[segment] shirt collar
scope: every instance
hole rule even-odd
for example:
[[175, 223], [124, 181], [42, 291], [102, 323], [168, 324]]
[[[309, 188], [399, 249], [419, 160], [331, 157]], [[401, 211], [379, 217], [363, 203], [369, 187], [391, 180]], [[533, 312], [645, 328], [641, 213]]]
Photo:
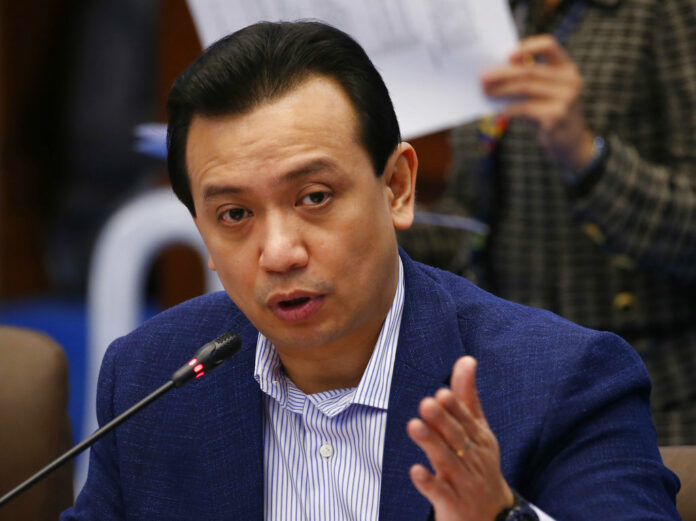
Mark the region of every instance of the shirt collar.
[[[357, 387], [349, 390], [334, 390], [310, 396], [311, 401], [328, 416], [335, 416], [353, 403], [387, 410], [395, 356], [404, 304], [404, 287], [403, 264], [399, 257], [397, 289], [391, 306], [388, 312], [367, 366]], [[275, 400], [283, 407], [298, 412], [297, 393], [302, 394], [284, 372], [280, 359], [274, 346], [260, 331], [257, 340], [254, 377], [263, 392]]]

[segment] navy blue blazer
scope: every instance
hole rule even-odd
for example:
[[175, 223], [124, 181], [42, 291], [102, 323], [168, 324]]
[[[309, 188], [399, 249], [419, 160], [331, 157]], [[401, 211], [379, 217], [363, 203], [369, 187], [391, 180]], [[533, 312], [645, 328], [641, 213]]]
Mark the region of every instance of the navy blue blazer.
[[[412, 486], [407, 472], [414, 462], [426, 463], [423, 453], [408, 438], [404, 426], [416, 413], [419, 400], [447, 384], [454, 361], [465, 353], [478, 359], [477, 385], [486, 416], [499, 441], [503, 473], [511, 486], [559, 521], [679, 519], [674, 502], [679, 480], [661, 464], [648, 405], [650, 385], [646, 371], [632, 348], [615, 335], [584, 329], [548, 312], [517, 305], [492, 296], [458, 276], [413, 262], [403, 253], [406, 297], [390, 395], [383, 464], [380, 521], [427, 520], [432, 514], [431, 506]], [[214, 372], [182, 388], [175, 389], [98, 442], [91, 451], [88, 479], [73, 508], [63, 514], [60, 520], [263, 520], [262, 397], [253, 375], [257, 331], [223, 292], [197, 298], [162, 313], [110, 346], [103, 361], [98, 390], [98, 419], [102, 425], [164, 383], [200, 346], [229, 329], [243, 337], [243, 349]]]

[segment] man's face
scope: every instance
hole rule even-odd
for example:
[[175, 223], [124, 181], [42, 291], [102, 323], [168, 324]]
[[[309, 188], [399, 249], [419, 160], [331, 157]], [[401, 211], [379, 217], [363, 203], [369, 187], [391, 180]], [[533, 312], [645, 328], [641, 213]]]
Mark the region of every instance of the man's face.
[[195, 221], [209, 252], [209, 266], [216, 270], [229, 296], [260, 331], [269, 338], [281, 354], [300, 348], [308, 349], [332, 347], [340, 349], [375, 341], [394, 295], [398, 272], [398, 257], [394, 227], [407, 227], [412, 219], [413, 199], [400, 201], [397, 175], [403, 177], [404, 165], [412, 168], [411, 189], [415, 178], [415, 156], [410, 148], [404, 156], [402, 143], [392, 155], [382, 177], [376, 177], [368, 154], [359, 141], [357, 117], [347, 96], [335, 81], [315, 75], [284, 96], [243, 115], [216, 117], [195, 116], [190, 127], [187, 145], [187, 164], [197, 217]]

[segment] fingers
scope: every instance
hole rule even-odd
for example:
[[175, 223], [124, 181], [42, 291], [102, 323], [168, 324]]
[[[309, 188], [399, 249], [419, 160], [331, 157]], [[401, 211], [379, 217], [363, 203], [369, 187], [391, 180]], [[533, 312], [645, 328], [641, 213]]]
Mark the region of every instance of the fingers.
[[502, 508], [512, 502], [512, 494], [502, 474], [500, 467], [500, 453], [497, 441], [483, 414], [475, 383], [476, 362], [470, 355], [459, 359], [454, 366], [451, 381], [451, 389], [441, 389], [432, 397], [423, 398], [419, 406], [420, 418], [411, 419], [406, 426], [408, 435], [424, 452], [432, 468], [433, 472], [418, 464], [411, 467], [409, 474], [414, 486], [433, 506], [436, 519], [460, 519], [464, 513], [472, 519], [493, 519]]
[[419, 409], [420, 416], [426, 423], [428, 427], [440, 435], [454, 455], [465, 447], [468, 440], [477, 438], [475, 421], [471, 416], [457, 401], [450, 390], [442, 389], [436, 393], [435, 398], [426, 398], [422, 400]]
[[[462, 461], [456, 456], [455, 451], [443, 437], [434, 429], [420, 419], [415, 418], [407, 423], [407, 433], [416, 444], [423, 450], [436, 474], [441, 477], [446, 481], [456, 482], [457, 480], [462, 478]], [[459, 446], [463, 446], [464, 441], [462, 439]]]
[[490, 449], [494, 439], [483, 413], [475, 386], [475, 373], [476, 361], [471, 357], [463, 357], [455, 363], [452, 380], [452, 389], [441, 389], [432, 397], [423, 398], [419, 406], [420, 418], [414, 418], [407, 425], [407, 433], [416, 444], [424, 451], [437, 475], [442, 475], [448, 478], [457, 478], [473, 470], [478, 464], [478, 448]]
[[437, 478], [433, 475], [422, 465], [417, 464], [412, 466], [409, 472], [411, 480], [418, 491], [421, 494], [433, 505], [452, 503], [456, 502], [456, 496], [454, 490], [450, 487], [446, 481]]
[[489, 96], [499, 98], [510, 98], [521, 97], [529, 99], [544, 99], [575, 100], [582, 89], [582, 78], [575, 64], [556, 40], [548, 35], [542, 35], [523, 40], [519, 47], [510, 57], [509, 64], [485, 72], [480, 76], [484, 92]]
[[565, 99], [574, 100], [582, 89], [582, 79], [575, 65], [571, 62], [565, 66], [552, 68], [544, 64], [522, 65], [511, 65], [505, 66], [485, 72], [481, 77], [482, 87], [486, 95], [498, 98], [507, 98], [522, 97], [532, 99]]
[[[559, 93], [559, 89], [570, 90], [563, 85], [555, 84], [548, 82], [542, 82], [525, 81], [521, 82], [505, 82], [486, 84], [484, 87], [485, 94], [492, 97], [512, 99], [519, 98], [526, 100], [541, 101], [553, 101], [563, 96], [563, 93]], [[568, 92], [566, 97], [570, 98], [573, 92]]]
[[564, 115], [567, 109], [564, 104], [552, 100], [547, 101], [525, 101], [508, 105], [502, 112], [507, 118], [524, 118], [535, 122], [540, 132], [539, 138], [543, 146], [546, 145], [545, 139], [547, 134], [553, 131], [557, 126], [559, 121], [562, 121]]
[[449, 431], [448, 435], [453, 437], [453, 441], [450, 445], [455, 452], [460, 449], [462, 440], [468, 439], [475, 443], [480, 442], [480, 426], [478, 422], [486, 418], [475, 418], [469, 410], [455, 396], [451, 390], [447, 389], [441, 389], [436, 393], [435, 397], [438, 403], [451, 417], [461, 430], [461, 432], [453, 431]]
[[521, 41], [519, 47], [510, 56], [510, 62], [521, 64], [527, 61], [529, 56], [533, 57], [537, 61], [542, 61], [550, 65], [561, 65], [572, 61], [566, 52], [556, 39], [549, 35], [538, 35], [532, 36]]
[[477, 363], [473, 357], [469, 356], [464, 356], [455, 362], [451, 379], [451, 388], [455, 398], [461, 401], [466, 408], [475, 419], [481, 419], [485, 418], [479, 399], [475, 381], [475, 375]]
[[556, 70], [542, 64], [534, 64], [527, 63], [523, 64], [518, 64], [504, 65], [484, 72], [481, 77], [483, 82], [484, 87], [494, 87], [500, 84], [518, 82], [552, 82], [557, 80], [558, 74]]
[[556, 40], [547, 35], [525, 39], [511, 56], [509, 64], [486, 72], [481, 77], [483, 91], [490, 97], [509, 101], [501, 113], [507, 120], [524, 119], [536, 125], [538, 141], [551, 161], [575, 170], [581, 169], [591, 158], [593, 136], [586, 124], [582, 107], [583, 79], [576, 65]]

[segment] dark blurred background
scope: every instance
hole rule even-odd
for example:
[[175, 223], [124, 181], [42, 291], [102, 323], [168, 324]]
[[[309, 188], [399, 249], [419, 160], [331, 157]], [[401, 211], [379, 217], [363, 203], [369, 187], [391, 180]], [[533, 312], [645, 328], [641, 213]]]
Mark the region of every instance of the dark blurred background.
[[[163, 161], [138, 153], [133, 148], [135, 125], [152, 121], [165, 121], [164, 102], [170, 83], [200, 49], [184, 0], [147, 1], [137, 0], [30, 0], [25, 2], [1, 1], [0, 15], [0, 322], [45, 331], [63, 346], [69, 358], [71, 381], [70, 411], [75, 435], [80, 436], [86, 332], [85, 293], [94, 240], [110, 215], [118, 206], [143, 189], [167, 183]], [[147, 291], [153, 309], [166, 307], [202, 291], [201, 264], [193, 253], [182, 250], [165, 252], [154, 264]], [[187, 277], [168, 276], [182, 263], [195, 265]]]

